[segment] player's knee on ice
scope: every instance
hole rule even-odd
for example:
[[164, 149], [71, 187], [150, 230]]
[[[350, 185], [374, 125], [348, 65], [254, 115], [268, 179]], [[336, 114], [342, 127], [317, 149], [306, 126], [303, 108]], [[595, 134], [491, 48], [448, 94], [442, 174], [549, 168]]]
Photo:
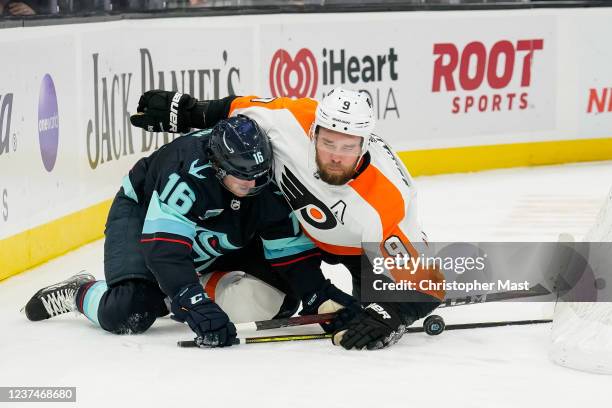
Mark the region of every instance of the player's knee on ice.
[[168, 310], [164, 301], [165, 296], [156, 284], [143, 280], [132, 279], [123, 281], [108, 288], [101, 300], [98, 310], [98, 318], [100, 325], [104, 330], [117, 334], [135, 334], [142, 333], [149, 329], [157, 318], [168, 314]]

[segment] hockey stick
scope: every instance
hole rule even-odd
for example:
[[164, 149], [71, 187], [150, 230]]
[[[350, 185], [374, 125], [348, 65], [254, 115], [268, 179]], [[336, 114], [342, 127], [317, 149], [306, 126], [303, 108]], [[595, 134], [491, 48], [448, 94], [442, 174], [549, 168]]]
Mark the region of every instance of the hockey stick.
[[[440, 304], [439, 308], [501, 301], [540, 296], [551, 294], [550, 291], [540, 284], [538, 284], [528, 290], [524, 291], [514, 291], [468, 296], [460, 298], [448, 299]], [[309, 315], [286, 318], [266, 320], [236, 324], [237, 331], [257, 331], [312, 324], [329, 322], [335, 315], [335, 313], [327, 313], [325, 314]]]
[[325, 314], [309, 315], [267, 320], [236, 324], [236, 329], [238, 333], [245, 331], [257, 331], [282, 328], [312, 324], [329, 322], [335, 315], [335, 313], [327, 313]]
[[[310, 315], [258, 321], [236, 324], [235, 326], [238, 335], [245, 331], [258, 331], [281, 328], [305, 325], [329, 322], [335, 315], [335, 313], [328, 313], [324, 314]], [[269, 340], [255, 341], [258, 339], [265, 339], [284, 338], [288, 336], [267, 336], [269, 337], [237, 338], [233, 344], [245, 344], [246, 340], [250, 341], [247, 343], [258, 342], [289, 341], [292, 340]], [[196, 340], [189, 340], [185, 341], [178, 341], [177, 344], [180, 347], [198, 347]], [[295, 340], [305, 340], [303, 339], [292, 339]]]
[[[468, 296], [462, 298], [448, 299], [443, 302], [439, 307], [451, 307], [464, 305], [484, 303], [541, 296], [552, 293], [542, 285], [538, 284], [526, 291], [516, 291]], [[287, 318], [267, 320], [236, 324], [236, 328], [238, 333], [242, 331], [257, 331], [328, 322], [334, 317], [333, 313], [315, 315], [299, 316]], [[311, 338], [306, 338], [292, 339], [291, 336], [268, 336], [266, 337], [258, 337], [238, 339], [235, 344], [249, 344], [259, 342], [270, 342], [303, 340], [311, 340]], [[465, 328], [490, 327], [517, 324], [516, 322], [510, 322], [506, 324], [502, 322], [494, 323], [478, 323], [463, 325], [452, 325], [444, 327], [448, 330], [453, 330]], [[178, 347], [198, 347], [195, 340], [177, 341]], [[407, 329], [407, 332], [422, 332], [429, 329], [411, 327]], [[530, 321], [522, 324], [542, 323], [550, 321]], [[256, 341], [256, 339], [272, 339], [270, 338], [286, 339], [288, 340], [268, 340]], [[251, 339], [249, 343], [245, 343], [246, 339]], [[327, 338], [325, 337], [316, 337], [312, 339]], [[443, 328], [437, 334], [441, 333], [444, 329]], [[458, 326], [470, 326], [468, 327], [456, 327]]]
[[[316, 340], [332, 338], [334, 334], [319, 333], [321, 334], [305, 334], [270, 336], [241, 338], [237, 338], [234, 344], [255, 344], [279, 342], [300, 341]], [[529, 320], [507, 321], [490, 322], [455, 324], [445, 326], [444, 331], [449, 330], [460, 330], [480, 328], [485, 328], [511, 326], [550, 323], [552, 320], [541, 319], [543, 320]], [[199, 347], [195, 341], [192, 340], [188, 341], [181, 341], [177, 342], [177, 346], [183, 348], [192, 348]], [[410, 327], [405, 330], [405, 333], [418, 333], [427, 331], [425, 327]]]
[[[284, 335], [241, 338], [235, 339], [233, 345], [244, 344], [264, 343], [283, 342], [296, 341], [315, 340], [331, 338], [332, 334], [322, 333], [318, 334]], [[201, 347], [193, 340], [189, 340], [187, 341], [178, 341], [176, 346], [183, 348], [188, 348]], [[202, 348], [208, 348], [207, 346]]]
[[500, 292], [488, 294], [470, 295], [463, 297], [451, 299], [446, 299], [440, 304], [439, 308], [450, 307], [474, 304], [494, 302], [518, 299], [522, 299], [541, 296], [549, 295], [552, 293], [541, 284], [537, 284], [528, 290], [518, 291]]
[[[501, 327], [505, 326], [526, 325], [535, 324], [550, 323], [553, 321], [549, 319], [542, 319], [540, 320], [526, 320], [508, 321], [486, 322], [473, 323], [457, 324], [446, 325], [443, 331], [452, 330], [462, 330], [467, 329], [482, 328]], [[405, 333], [417, 333], [426, 331], [425, 327], [410, 327], [405, 330]]]

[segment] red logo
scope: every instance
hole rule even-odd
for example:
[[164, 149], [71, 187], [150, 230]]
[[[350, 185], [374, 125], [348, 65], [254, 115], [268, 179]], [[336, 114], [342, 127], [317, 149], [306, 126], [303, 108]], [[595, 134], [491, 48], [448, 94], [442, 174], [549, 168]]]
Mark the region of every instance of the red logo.
[[314, 97], [318, 83], [318, 70], [316, 60], [312, 52], [309, 49], [301, 48], [293, 59], [285, 49], [280, 49], [273, 55], [270, 67], [269, 76], [270, 89], [273, 97]]
[[[470, 94], [464, 97], [455, 97], [452, 101], [452, 113], [467, 113], [471, 111], [490, 111], [513, 110], [517, 108], [524, 111], [528, 106], [528, 94], [527, 89], [531, 86], [534, 54], [538, 51], [543, 50], [543, 39], [527, 39], [514, 42], [506, 40], [497, 41], [489, 50], [482, 42], [476, 41], [469, 43], [462, 49], [451, 43], [435, 43], [433, 52], [436, 57], [433, 71], [432, 92], [455, 92], [459, 90], [471, 92], [485, 89], [493, 90], [493, 93], [486, 93]], [[501, 91], [508, 88], [514, 78], [519, 83], [510, 87], [515, 89], [509, 91]]]
[[597, 113], [612, 112], [612, 88], [603, 88], [599, 89], [595, 88], [590, 88], [589, 91], [588, 104], [587, 113]]

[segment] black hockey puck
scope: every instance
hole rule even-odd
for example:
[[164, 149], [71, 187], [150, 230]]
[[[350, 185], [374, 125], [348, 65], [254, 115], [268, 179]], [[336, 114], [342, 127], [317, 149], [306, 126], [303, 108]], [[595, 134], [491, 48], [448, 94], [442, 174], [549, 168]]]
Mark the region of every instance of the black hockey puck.
[[424, 331], [429, 335], [439, 335], [444, 331], [446, 326], [444, 320], [441, 316], [437, 315], [431, 315], [426, 318], [423, 324]]

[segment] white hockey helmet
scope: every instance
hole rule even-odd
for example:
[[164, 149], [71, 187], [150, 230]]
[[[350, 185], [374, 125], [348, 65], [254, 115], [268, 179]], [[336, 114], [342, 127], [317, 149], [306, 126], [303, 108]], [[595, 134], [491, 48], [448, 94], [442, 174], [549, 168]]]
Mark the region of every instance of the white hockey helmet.
[[316, 131], [317, 126], [347, 134], [362, 137], [364, 140], [362, 146], [362, 154], [366, 153], [370, 136], [373, 131], [376, 121], [374, 115], [373, 107], [370, 98], [366, 92], [353, 91], [338, 87], [331, 90], [318, 105], [316, 112], [312, 132]]

